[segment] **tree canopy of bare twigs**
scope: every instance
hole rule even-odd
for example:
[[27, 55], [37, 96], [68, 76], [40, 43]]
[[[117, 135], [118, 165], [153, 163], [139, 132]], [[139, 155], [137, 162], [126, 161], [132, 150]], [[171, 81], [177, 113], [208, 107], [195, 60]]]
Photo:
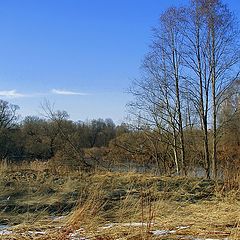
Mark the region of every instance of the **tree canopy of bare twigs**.
[[233, 14], [221, 0], [192, 0], [187, 7], [171, 7], [160, 16], [159, 25], [153, 29], [153, 38], [149, 53], [145, 56], [142, 66], [142, 77], [134, 82], [130, 91], [136, 99], [129, 104], [131, 111], [144, 125], [148, 125], [153, 131], [157, 131], [173, 149], [176, 172], [186, 174], [187, 163], [186, 154], [185, 134], [187, 130], [200, 129], [202, 133], [202, 142], [204, 153], [204, 167], [206, 171], [206, 176], [216, 178], [218, 161], [217, 150], [220, 129], [224, 121], [219, 121], [220, 110], [230, 96], [232, 88], [238, 80], [239, 75], [240, 51], [238, 26]]

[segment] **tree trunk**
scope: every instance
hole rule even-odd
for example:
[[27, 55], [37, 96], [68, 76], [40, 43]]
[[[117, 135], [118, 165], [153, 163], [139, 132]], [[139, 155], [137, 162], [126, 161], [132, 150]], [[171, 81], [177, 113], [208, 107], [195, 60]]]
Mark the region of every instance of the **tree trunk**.
[[212, 46], [211, 51], [211, 71], [212, 75], [211, 79], [212, 87], [212, 120], [213, 126], [212, 153], [212, 176], [215, 180], [217, 177], [217, 143], [216, 139], [217, 135], [217, 115], [216, 96], [216, 70], [215, 51], [216, 51], [215, 46], [215, 31], [213, 21], [211, 18], [211, 30], [210, 28], [211, 34], [211, 42]]

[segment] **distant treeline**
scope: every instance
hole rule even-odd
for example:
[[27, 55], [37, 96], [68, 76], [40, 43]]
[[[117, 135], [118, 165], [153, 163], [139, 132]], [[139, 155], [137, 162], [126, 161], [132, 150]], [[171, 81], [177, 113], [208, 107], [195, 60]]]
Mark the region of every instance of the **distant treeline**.
[[113, 119], [100, 119], [81, 122], [74, 122], [67, 119], [67, 114], [64, 112], [58, 112], [58, 119], [46, 119], [34, 116], [29, 116], [20, 122], [18, 120], [17, 111], [19, 107], [2, 100], [0, 100], [0, 159], [7, 159], [16, 161], [25, 160], [45, 160], [53, 158], [57, 152], [62, 151], [69, 145], [74, 145], [74, 148], [79, 149], [99, 147], [107, 147], [110, 141], [122, 132], [127, 131], [127, 127], [124, 124], [120, 126], [116, 126], [112, 120]]
[[[161, 131], [157, 128], [150, 128], [149, 126], [136, 123], [130, 125], [123, 123], [117, 127], [111, 119], [100, 119], [83, 122], [76, 122], [69, 120], [66, 112], [56, 111], [57, 112], [49, 111], [48, 118], [42, 118], [31, 116], [26, 117], [23, 121], [18, 121], [17, 111], [19, 107], [8, 102], [0, 100], [0, 158], [14, 162], [29, 161], [47, 161], [52, 164], [53, 168], [57, 169], [62, 167], [70, 169], [88, 169], [103, 166], [111, 170], [116, 166], [125, 166], [129, 165], [142, 166], [145, 170], [149, 169], [159, 174], [163, 174], [172, 175], [179, 174], [176, 169], [175, 152], [171, 141], [173, 136], [171, 132]], [[218, 168], [221, 175], [225, 175], [231, 184], [238, 183], [240, 151], [240, 112], [233, 111], [233, 105], [226, 105], [219, 115], [219, 121], [223, 118], [228, 118], [227, 122], [219, 128], [219, 136], [217, 156], [218, 158]], [[205, 161], [203, 140], [204, 134], [201, 128], [192, 126], [188, 126], [184, 131], [186, 157], [185, 161], [187, 174], [201, 168], [207, 175], [208, 169]], [[210, 145], [211, 144], [213, 133], [210, 128], [208, 132]], [[176, 154], [180, 154], [181, 150], [179, 147]]]

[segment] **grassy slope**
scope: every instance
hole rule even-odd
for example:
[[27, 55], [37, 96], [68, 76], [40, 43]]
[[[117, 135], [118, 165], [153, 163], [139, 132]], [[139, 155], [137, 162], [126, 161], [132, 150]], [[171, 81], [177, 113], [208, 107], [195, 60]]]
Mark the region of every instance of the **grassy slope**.
[[[22, 224], [15, 227], [20, 234], [26, 229], [31, 230], [35, 229], [40, 230], [47, 229], [48, 235], [45, 239], [67, 239], [67, 234], [81, 227], [85, 229], [84, 235], [92, 235], [94, 239], [144, 239], [155, 238], [149, 232], [153, 230], [161, 229], [176, 230], [178, 226], [187, 226], [187, 229], [178, 229], [174, 236], [184, 234], [216, 237], [217, 236], [230, 236], [234, 239], [239, 239], [240, 196], [238, 191], [225, 192], [221, 184], [216, 185], [211, 181], [200, 179], [160, 177], [133, 173], [118, 173], [100, 172], [93, 174], [89, 174], [76, 172], [66, 173], [57, 172], [40, 166], [8, 167], [3, 168], [0, 177], [0, 222], [11, 224]], [[99, 227], [111, 222], [120, 223], [139, 222], [145, 224], [141, 227], [132, 227], [121, 225], [107, 228], [103, 228], [99, 232]], [[52, 220], [49, 216], [67, 215], [67, 217], [58, 221]], [[36, 239], [44, 239], [43, 236], [35, 236]], [[57, 229], [56, 226], [63, 226], [62, 230]], [[23, 235], [18, 238], [23, 240]], [[28, 239], [26, 235], [24, 239]]]

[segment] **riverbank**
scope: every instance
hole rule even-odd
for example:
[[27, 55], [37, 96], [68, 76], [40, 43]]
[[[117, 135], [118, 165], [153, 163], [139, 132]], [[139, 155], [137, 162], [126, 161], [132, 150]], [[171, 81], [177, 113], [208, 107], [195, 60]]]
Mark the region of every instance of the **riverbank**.
[[205, 239], [240, 239], [239, 219], [240, 213], [240, 192], [236, 190], [226, 190], [221, 182], [216, 183], [210, 180], [193, 178], [157, 176], [148, 174], [107, 172], [86, 173], [80, 172], [60, 172], [54, 171], [49, 168], [27, 166], [23, 167], [13, 167], [2, 170], [0, 185], [0, 224], [8, 227], [0, 230], [1, 239], [68, 239], [72, 240], [89, 239], [103, 240], [112, 239]]

